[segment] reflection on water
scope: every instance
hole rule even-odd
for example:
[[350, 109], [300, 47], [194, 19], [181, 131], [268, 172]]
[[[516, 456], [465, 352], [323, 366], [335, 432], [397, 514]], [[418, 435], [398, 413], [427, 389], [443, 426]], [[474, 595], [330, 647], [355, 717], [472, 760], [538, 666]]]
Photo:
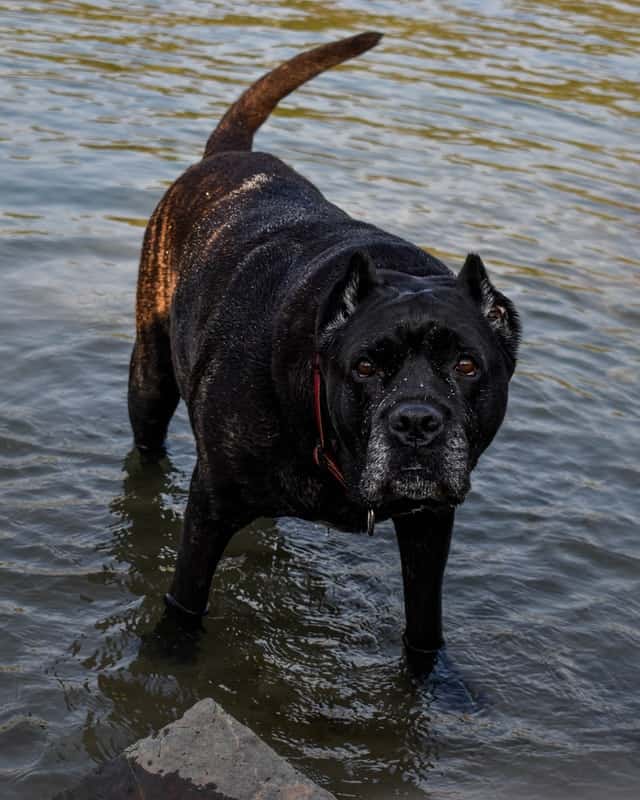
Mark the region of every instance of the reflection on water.
[[[4, 166], [0, 213], [2, 283], [0, 437], [3, 522], [0, 528], [0, 780], [2, 798], [46, 798], [206, 695], [212, 696], [302, 769], [342, 798], [436, 797], [485, 798], [632, 798], [640, 776], [637, 492], [638, 298], [638, 10], [635, 3], [507, 0], [286, 2], [274, 0], [257, 5], [180, 0], [169, 7], [150, 2], [33, 2], [0, 2], [3, 82], [0, 139]], [[131, 452], [125, 398], [137, 257], [145, 221], [165, 187], [198, 155], [211, 128], [240, 90], [265, 69], [305, 47], [369, 28], [386, 32], [381, 48], [314, 81], [286, 100], [259, 136], [258, 146], [283, 156], [344, 209], [425, 246], [457, 268], [468, 251], [480, 251], [501, 289], [517, 300], [527, 332], [506, 426], [477, 470], [472, 495], [460, 513], [444, 592], [448, 651], [427, 681], [409, 672], [401, 653], [402, 600], [399, 561], [390, 526], [378, 526], [375, 538], [345, 536], [293, 520], [260, 520], [234, 538], [217, 574], [204, 634], [180, 635], [163, 618], [162, 595], [170, 578], [193, 461], [193, 444], [183, 410], [172, 427], [169, 459], [146, 466]]]
[[[165, 722], [217, 687], [231, 712], [246, 715], [246, 705], [256, 708], [255, 728], [269, 737], [274, 719], [286, 721], [287, 729], [279, 744], [294, 759], [301, 751], [337, 761], [346, 741], [354, 754], [367, 755], [369, 771], [384, 774], [389, 768], [388, 743], [407, 738], [407, 719], [417, 728], [408, 735], [420, 738], [419, 763], [424, 770], [435, 757], [436, 744], [429, 733], [429, 716], [438, 705], [463, 716], [479, 712], [482, 706], [445, 652], [429, 676], [414, 673], [403, 661], [398, 644], [397, 613], [387, 620], [386, 635], [394, 640], [396, 653], [380, 653], [382, 627], [374, 604], [389, 603], [376, 595], [374, 577], [384, 570], [391, 582], [398, 584], [397, 570], [386, 565], [395, 544], [389, 532], [375, 550], [367, 554], [368, 564], [360, 563], [348, 587], [329, 586], [325, 569], [310, 570], [308, 564], [319, 562], [332, 534], [318, 527], [299, 536], [299, 522], [283, 522], [283, 529], [292, 528], [296, 540], [288, 542], [273, 525], [263, 521], [242, 532], [233, 543], [219, 572], [209, 614], [201, 630], [186, 632], [161, 610], [161, 602], [179, 528], [179, 517], [165, 506], [184, 491], [172, 484], [173, 466], [168, 458], [155, 465], [142, 466], [136, 454], [128, 456], [122, 494], [113, 501], [112, 510], [121, 518], [121, 527], [114, 531], [112, 552], [116, 562], [129, 565], [124, 579], [131, 594], [142, 596], [142, 601], [98, 623], [107, 635], [83, 662], [84, 668], [98, 672], [98, 688], [111, 702], [110, 714], [99, 722], [90, 716], [84, 730], [86, 749], [98, 761], [120, 747], [119, 731], [126, 730], [129, 739]], [[358, 655], [341, 653], [346, 641], [358, 646]], [[167, 531], [167, 542], [153, 538], [152, 531]], [[343, 568], [352, 561], [354, 553], [348, 548]], [[114, 628], [124, 628], [113, 641], [109, 634]], [[375, 724], [376, 742], [371, 741], [371, 724]], [[339, 567], [340, 557], [332, 559], [331, 568]], [[125, 668], [119, 666], [129, 650]], [[400, 586], [393, 592], [399, 601]]]

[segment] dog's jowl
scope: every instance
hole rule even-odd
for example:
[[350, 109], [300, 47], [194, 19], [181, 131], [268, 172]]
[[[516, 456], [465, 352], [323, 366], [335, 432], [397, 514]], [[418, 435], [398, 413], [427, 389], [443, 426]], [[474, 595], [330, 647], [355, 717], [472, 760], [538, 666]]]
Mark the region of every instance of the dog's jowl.
[[144, 239], [137, 295], [137, 333], [130, 369], [129, 408], [136, 445], [145, 452], [161, 452], [169, 421], [181, 396], [186, 401], [197, 446], [197, 462], [192, 478], [180, 551], [168, 603], [187, 616], [204, 614], [214, 570], [231, 536], [256, 517], [286, 515], [325, 521], [340, 529], [372, 532], [376, 520], [394, 519], [404, 580], [406, 620], [405, 644], [409, 652], [435, 651], [441, 644], [441, 590], [455, 510], [469, 490], [471, 470], [498, 430], [506, 410], [508, 386], [515, 364], [520, 326], [512, 303], [493, 286], [478, 255], [469, 255], [457, 277], [442, 262], [408, 242], [351, 217], [326, 200], [313, 185], [274, 156], [252, 151], [253, 136], [281, 98], [315, 75], [374, 46], [381, 37], [370, 32], [305, 52], [260, 79], [231, 107], [209, 139], [202, 160], [187, 170], [169, 189], [151, 217]]

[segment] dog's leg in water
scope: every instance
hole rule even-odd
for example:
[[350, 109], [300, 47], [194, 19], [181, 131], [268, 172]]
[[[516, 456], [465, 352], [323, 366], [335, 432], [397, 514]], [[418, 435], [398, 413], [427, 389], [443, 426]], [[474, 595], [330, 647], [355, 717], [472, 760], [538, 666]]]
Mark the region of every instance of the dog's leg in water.
[[161, 322], [155, 322], [138, 329], [130, 366], [128, 402], [130, 419], [134, 435], [135, 445], [144, 453], [151, 454], [162, 453], [168, 425], [179, 401], [179, 391], [175, 378], [172, 363], [169, 337]]
[[212, 484], [202, 472], [201, 465], [197, 462], [192, 478], [175, 573], [170, 591], [165, 597], [168, 607], [179, 610], [186, 619], [190, 616], [198, 619], [206, 613], [210, 587], [214, 572], [226, 546], [234, 533], [251, 520], [241, 521], [223, 517], [220, 504], [211, 488]]
[[447, 560], [455, 512], [451, 509], [441, 513], [423, 512], [399, 516], [394, 519], [402, 566], [406, 620], [404, 641], [408, 660], [434, 663], [436, 652], [444, 643], [442, 635], [442, 581]]

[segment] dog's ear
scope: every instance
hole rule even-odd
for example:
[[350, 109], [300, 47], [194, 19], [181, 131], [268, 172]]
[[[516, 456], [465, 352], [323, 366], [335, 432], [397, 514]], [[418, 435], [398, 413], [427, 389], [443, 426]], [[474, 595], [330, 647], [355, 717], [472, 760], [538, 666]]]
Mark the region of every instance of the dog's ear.
[[367, 253], [358, 250], [351, 257], [343, 274], [330, 290], [319, 308], [316, 331], [317, 337], [320, 343], [326, 342], [334, 333], [346, 323], [353, 314], [357, 307], [379, 282], [376, 272], [375, 266]]
[[521, 332], [521, 327], [518, 314], [512, 302], [492, 285], [481, 258], [476, 254], [469, 254], [457, 278], [457, 286], [473, 299], [480, 307], [481, 312], [497, 335], [505, 351], [512, 361], [512, 368], [515, 364]]

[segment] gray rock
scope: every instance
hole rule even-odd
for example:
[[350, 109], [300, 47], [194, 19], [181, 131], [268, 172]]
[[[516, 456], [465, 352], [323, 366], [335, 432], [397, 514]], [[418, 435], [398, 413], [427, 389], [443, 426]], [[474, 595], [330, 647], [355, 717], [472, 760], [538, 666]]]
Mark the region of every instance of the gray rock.
[[228, 714], [211, 699], [204, 699], [188, 710], [182, 718], [164, 727], [156, 734], [133, 744], [118, 758], [108, 763], [87, 779], [76, 789], [57, 796], [56, 800], [112, 800], [126, 798], [133, 800], [241, 800], [336, 800], [333, 796], [306, 778], [278, 755], [255, 734]]

